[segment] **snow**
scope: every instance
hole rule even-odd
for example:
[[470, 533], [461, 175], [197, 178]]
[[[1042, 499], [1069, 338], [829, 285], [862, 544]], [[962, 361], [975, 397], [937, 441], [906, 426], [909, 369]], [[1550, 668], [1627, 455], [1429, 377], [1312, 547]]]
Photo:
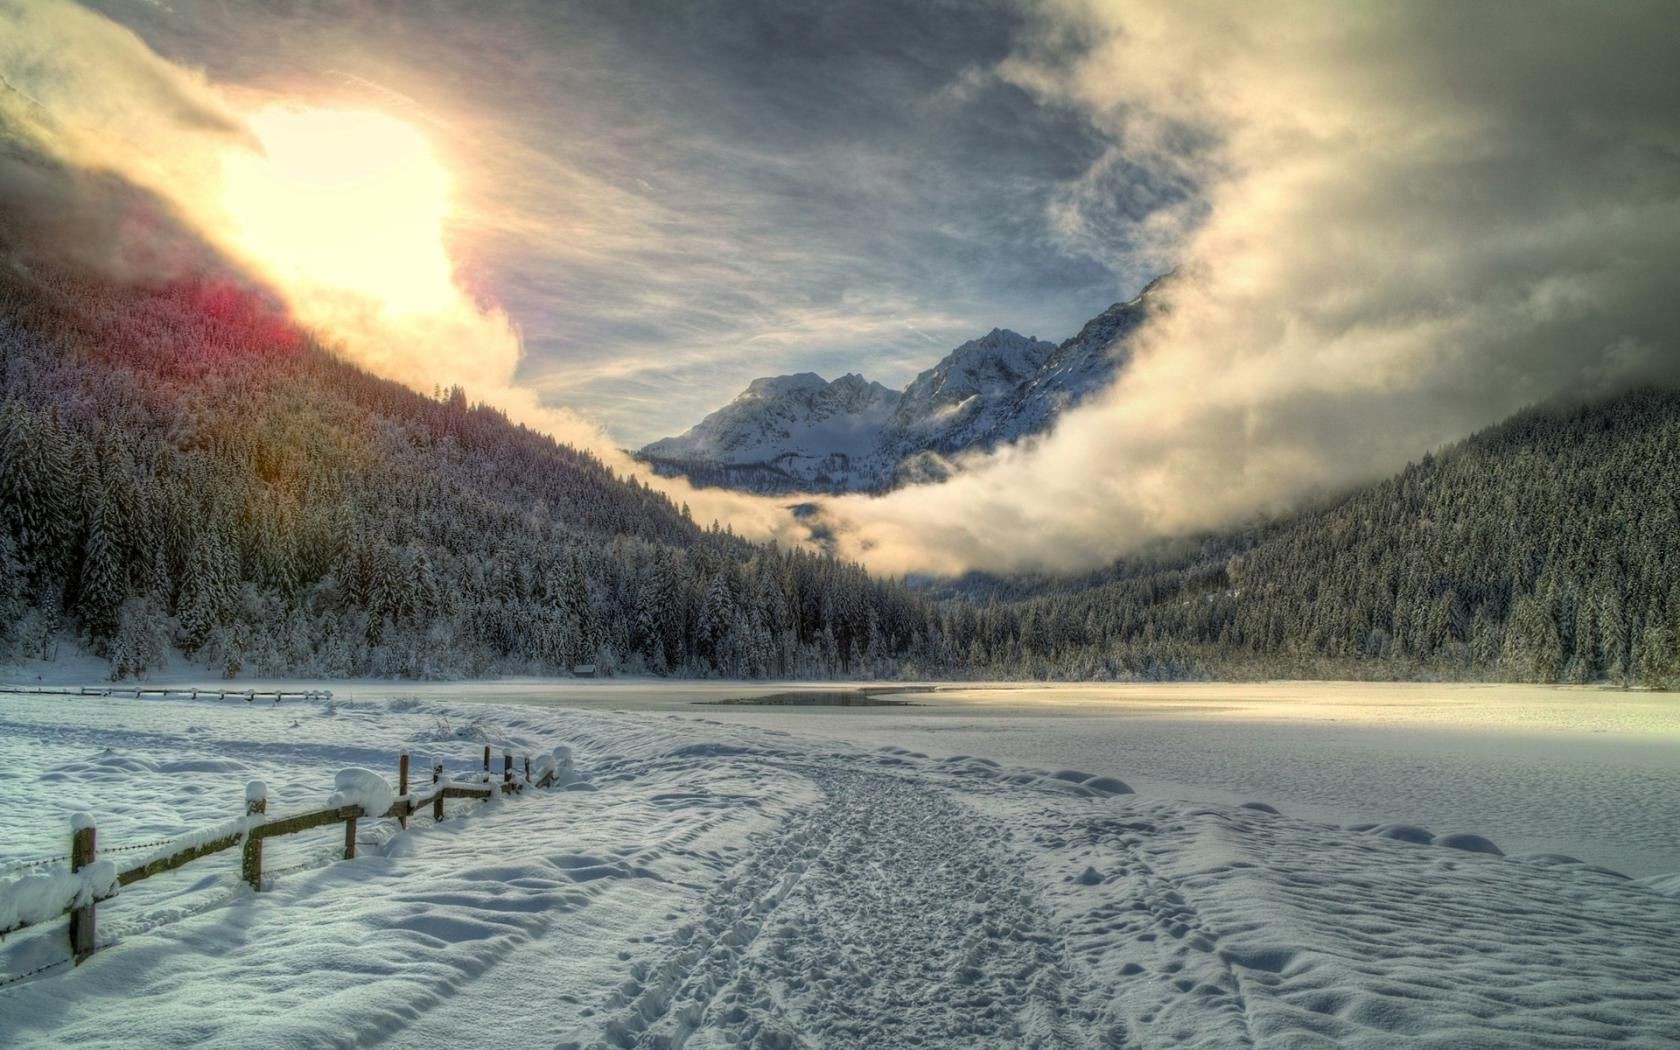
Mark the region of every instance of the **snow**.
[[[554, 762], [582, 791], [526, 792], [498, 806], [452, 801], [446, 822], [365, 820], [357, 860], [342, 862], [337, 827], [267, 843], [268, 892], [254, 894], [240, 882], [237, 849], [133, 885], [99, 910], [101, 952], [0, 990], [0, 1041], [16, 1046], [479, 1045], [487, 1034], [511, 1046], [722, 1046], [1673, 1047], [1680, 1039], [1680, 849], [1651, 837], [1647, 877], [1631, 881], [1599, 867], [1593, 839], [1570, 833], [1569, 805], [1553, 805], [1551, 831], [1482, 822], [1475, 781], [1419, 744], [1418, 724], [1455, 723], [1482, 747], [1514, 697], [1568, 749], [1581, 726], [1638, 727], [1621, 744], [1673, 744], [1672, 710], [1653, 698], [1537, 694], [1382, 691], [1244, 687], [1177, 695], [1094, 691], [1041, 697], [1036, 715], [990, 691], [927, 694], [934, 708], [693, 707], [689, 700], [743, 694], [740, 683], [509, 683], [339, 687], [332, 717], [321, 704], [29, 697], [0, 699], [0, 786], [11, 818], [0, 827], [0, 865], [65, 851], [64, 818], [80, 809], [97, 815], [102, 851], [226, 823], [242, 811], [239, 787], [260, 776], [280, 807], [314, 808], [338, 770], [358, 770], [340, 789], [388, 788], [400, 752], [429, 737], [438, 720], [477, 725], [495, 749]], [[1271, 726], [1302, 733], [1297, 778], [1312, 781], [1350, 756], [1405, 754], [1461, 793], [1458, 810], [1418, 817], [1415, 777], [1357, 832], [1278, 795], [1241, 787], [1241, 798], [1189, 798], [1146, 770], [1188, 722], [1209, 734], [1176, 767], [1234, 774], [1277, 756], [1267, 743], [1246, 764], [1208, 766], [1208, 752]], [[1619, 813], [1602, 803], [1633, 781], [1554, 770], [1554, 794], [1631, 831], [1673, 815], [1672, 762], [1645, 805]], [[0, 944], [0, 973], [23, 973], [66, 955], [61, 921]], [[478, 769], [477, 743], [428, 744], [460, 776]], [[1385, 760], [1332, 778], [1328, 787], [1386, 776]], [[143, 853], [101, 856], [111, 876]], [[211, 760], [230, 763], [226, 774], [181, 771]], [[1547, 838], [1549, 850], [1520, 851], [1517, 838]], [[1482, 836], [1511, 855], [1466, 850]], [[1384, 836], [1402, 824], [1442, 834]], [[1334, 732], [1311, 724], [1333, 710]]]
[[395, 803], [398, 796], [391, 784], [378, 774], [368, 769], [351, 767], [339, 771], [335, 777], [336, 790], [326, 804], [331, 807], [359, 806], [368, 816], [379, 816], [385, 814]]
[[1147, 291], [1136, 299], [1112, 305], [1060, 346], [999, 328], [956, 348], [897, 392], [853, 374], [828, 382], [812, 372], [756, 379], [738, 396], [682, 434], [654, 441], [638, 453], [678, 471], [695, 467], [772, 467], [774, 472], [752, 470], [730, 475], [727, 485], [772, 491], [874, 491], [888, 488], [921, 472], [949, 470], [945, 456], [991, 448], [1049, 430], [1063, 411], [1110, 385], [1129, 358], [1126, 340], [1148, 314]]
[[7, 930], [20, 925], [42, 923], [59, 916], [69, 907], [84, 905], [94, 900], [109, 896], [115, 892], [118, 872], [115, 863], [105, 860], [98, 860], [73, 873], [65, 869], [0, 882], [0, 930]]

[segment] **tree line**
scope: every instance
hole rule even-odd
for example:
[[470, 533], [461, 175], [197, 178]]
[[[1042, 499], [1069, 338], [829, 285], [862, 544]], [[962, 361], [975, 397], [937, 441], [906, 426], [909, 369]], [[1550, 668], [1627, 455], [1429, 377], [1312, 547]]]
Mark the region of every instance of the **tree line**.
[[978, 667], [1049, 677], [1300, 677], [1433, 678], [1680, 686], [1680, 392], [1643, 389], [1593, 403], [1533, 409], [1408, 467], [1394, 478], [1274, 522], [1164, 546], [1070, 585], [1067, 580], [970, 580], [950, 593], [993, 602], [1010, 613], [981, 630], [971, 658]]

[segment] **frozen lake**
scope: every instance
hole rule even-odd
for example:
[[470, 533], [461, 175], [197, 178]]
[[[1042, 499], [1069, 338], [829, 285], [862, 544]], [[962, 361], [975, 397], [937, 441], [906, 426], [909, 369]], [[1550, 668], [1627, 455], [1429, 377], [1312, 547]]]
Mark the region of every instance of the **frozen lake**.
[[934, 685], [926, 692], [892, 694], [918, 706], [896, 707], [697, 705], [699, 701], [837, 688], [834, 683], [760, 683], [627, 680], [504, 680], [472, 683], [325, 683], [340, 696], [471, 700], [608, 710], [661, 711], [677, 717], [768, 726], [811, 738], [907, 747], [934, 756], [969, 755], [1049, 770], [1071, 768], [1120, 777], [1147, 796], [1204, 801], [1264, 801], [1300, 817], [1339, 823], [1419, 823], [1438, 833], [1468, 831], [1486, 835], [1510, 853], [1563, 852], [1637, 877], [1680, 871], [1680, 695], [1531, 686], [1314, 682], [1103, 685]]

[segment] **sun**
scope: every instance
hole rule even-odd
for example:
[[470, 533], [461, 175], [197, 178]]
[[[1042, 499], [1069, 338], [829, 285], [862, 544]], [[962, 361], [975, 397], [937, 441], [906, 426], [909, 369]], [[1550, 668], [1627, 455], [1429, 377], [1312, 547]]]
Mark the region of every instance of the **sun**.
[[330, 291], [365, 296], [396, 318], [443, 310], [459, 296], [443, 235], [450, 204], [451, 180], [424, 136], [410, 124], [376, 111], [275, 107], [252, 114], [247, 122], [262, 150], [231, 151], [224, 159], [222, 205], [228, 216], [230, 243], [280, 281], [298, 291]]

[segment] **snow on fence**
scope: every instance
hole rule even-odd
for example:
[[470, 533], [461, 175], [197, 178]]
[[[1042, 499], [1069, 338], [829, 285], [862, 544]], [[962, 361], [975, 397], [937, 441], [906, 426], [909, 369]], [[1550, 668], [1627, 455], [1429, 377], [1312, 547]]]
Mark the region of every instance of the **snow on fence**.
[[139, 698], [143, 696], [174, 697], [197, 699], [232, 699], [252, 702], [258, 699], [271, 700], [277, 704], [283, 699], [318, 700], [329, 700], [333, 698], [332, 690], [244, 690], [123, 686], [83, 686], [71, 688], [0, 686], [0, 694], [123, 697]]
[[513, 754], [504, 754], [501, 781], [492, 780], [490, 746], [483, 749], [482, 771], [467, 782], [454, 782], [439, 761], [433, 764], [430, 791], [409, 792], [409, 754], [400, 754], [398, 786], [394, 792], [382, 776], [364, 769], [346, 769], [337, 774], [336, 791], [325, 808], [271, 819], [267, 817], [267, 790], [260, 780], [248, 783], [244, 817], [170, 840], [171, 851], [158, 853], [139, 865], [119, 871], [114, 861], [98, 859], [95, 818], [85, 812], [73, 815], [68, 868], [0, 883], [0, 937], [65, 915], [69, 917], [68, 932], [72, 957], [78, 965], [96, 950], [96, 906], [115, 897], [121, 887], [242, 845], [242, 878], [255, 892], [262, 890], [264, 841], [338, 823], [345, 824], [344, 859], [355, 858], [357, 822], [365, 818], [395, 818], [405, 830], [411, 816], [429, 806], [434, 823], [443, 821], [445, 799], [490, 799], [496, 795], [555, 786], [560, 772], [555, 756], [523, 757], [522, 777], [516, 776]]

